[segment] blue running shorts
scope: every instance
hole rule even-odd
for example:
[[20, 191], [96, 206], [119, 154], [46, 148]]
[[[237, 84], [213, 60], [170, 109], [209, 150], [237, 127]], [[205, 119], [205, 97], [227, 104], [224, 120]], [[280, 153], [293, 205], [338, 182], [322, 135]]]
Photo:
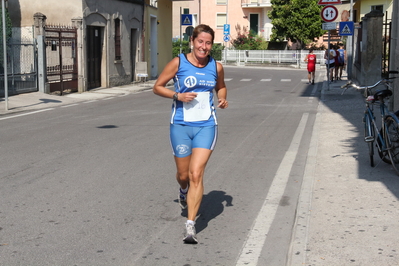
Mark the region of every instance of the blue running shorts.
[[185, 157], [191, 155], [193, 148], [203, 148], [213, 150], [216, 144], [218, 134], [217, 125], [212, 126], [196, 127], [182, 125], [176, 124], [170, 124], [170, 141], [174, 156], [179, 157]]

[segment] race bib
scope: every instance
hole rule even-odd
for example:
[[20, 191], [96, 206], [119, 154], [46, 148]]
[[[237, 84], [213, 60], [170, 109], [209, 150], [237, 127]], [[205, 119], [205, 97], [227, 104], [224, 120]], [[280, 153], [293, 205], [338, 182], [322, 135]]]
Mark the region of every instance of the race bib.
[[197, 97], [190, 102], [186, 103], [187, 102], [183, 102], [183, 111], [184, 121], [189, 122], [205, 121], [209, 119], [211, 115], [211, 111], [209, 99], [210, 96], [210, 92], [198, 92]]

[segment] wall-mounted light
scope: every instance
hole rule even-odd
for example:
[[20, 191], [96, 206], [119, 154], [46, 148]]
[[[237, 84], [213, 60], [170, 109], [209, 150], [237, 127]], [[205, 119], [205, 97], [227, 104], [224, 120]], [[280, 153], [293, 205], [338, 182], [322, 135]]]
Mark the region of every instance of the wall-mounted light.
[[246, 19], [249, 17], [245, 15], [244, 14], [243, 18]]

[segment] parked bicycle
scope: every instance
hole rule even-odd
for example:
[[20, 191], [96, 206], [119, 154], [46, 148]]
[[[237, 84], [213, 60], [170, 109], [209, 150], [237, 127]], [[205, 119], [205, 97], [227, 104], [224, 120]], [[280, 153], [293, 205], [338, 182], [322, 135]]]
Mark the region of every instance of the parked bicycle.
[[[395, 113], [389, 111], [388, 107], [389, 97], [392, 96], [392, 79], [397, 77], [392, 77], [390, 78], [384, 78], [380, 80], [372, 86], [358, 86], [350, 81], [340, 88], [346, 89], [341, 93], [343, 94], [350, 87], [364, 90], [366, 99], [365, 98], [366, 107], [363, 118], [364, 128], [364, 139], [368, 146], [369, 151], [370, 165], [374, 168], [374, 143], [377, 148], [379, 156], [384, 162], [391, 164], [395, 171], [399, 176], [399, 118], [398, 120], [399, 110]], [[374, 113], [374, 105], [380, 106], [379, 107], [381, 118], [381, 125], [379, 129]], [[383, 89], [372, 91], [380, 84], [386, 87]], [[398, 71], [389, 71], [390, 74], [398, 74]]]

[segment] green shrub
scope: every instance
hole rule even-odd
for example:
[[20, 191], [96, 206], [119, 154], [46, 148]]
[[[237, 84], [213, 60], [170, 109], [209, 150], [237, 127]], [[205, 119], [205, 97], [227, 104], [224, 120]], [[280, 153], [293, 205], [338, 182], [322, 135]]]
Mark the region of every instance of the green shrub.
[[173, 51], [172, 52], [172, 58], [177, 57], [180, 53], [180, 43], [182, 44], [182, 53], [186, 53], [185, 54], [190, 52], [189, 42], [187, 41], [182, 41], [181, 43], [180, 40], [176, 40], [178, 41], [174, 41], [172, 47]]
[[252, 32], [247, 33], [249, 34], [239, 34], [236, 39], [232, 40], [231, 42], [234, 48], [238, 50], [266, 50], [268, 47], [268, 42], [266, 41], [265, 40], [263, 36], [256, 35]]

